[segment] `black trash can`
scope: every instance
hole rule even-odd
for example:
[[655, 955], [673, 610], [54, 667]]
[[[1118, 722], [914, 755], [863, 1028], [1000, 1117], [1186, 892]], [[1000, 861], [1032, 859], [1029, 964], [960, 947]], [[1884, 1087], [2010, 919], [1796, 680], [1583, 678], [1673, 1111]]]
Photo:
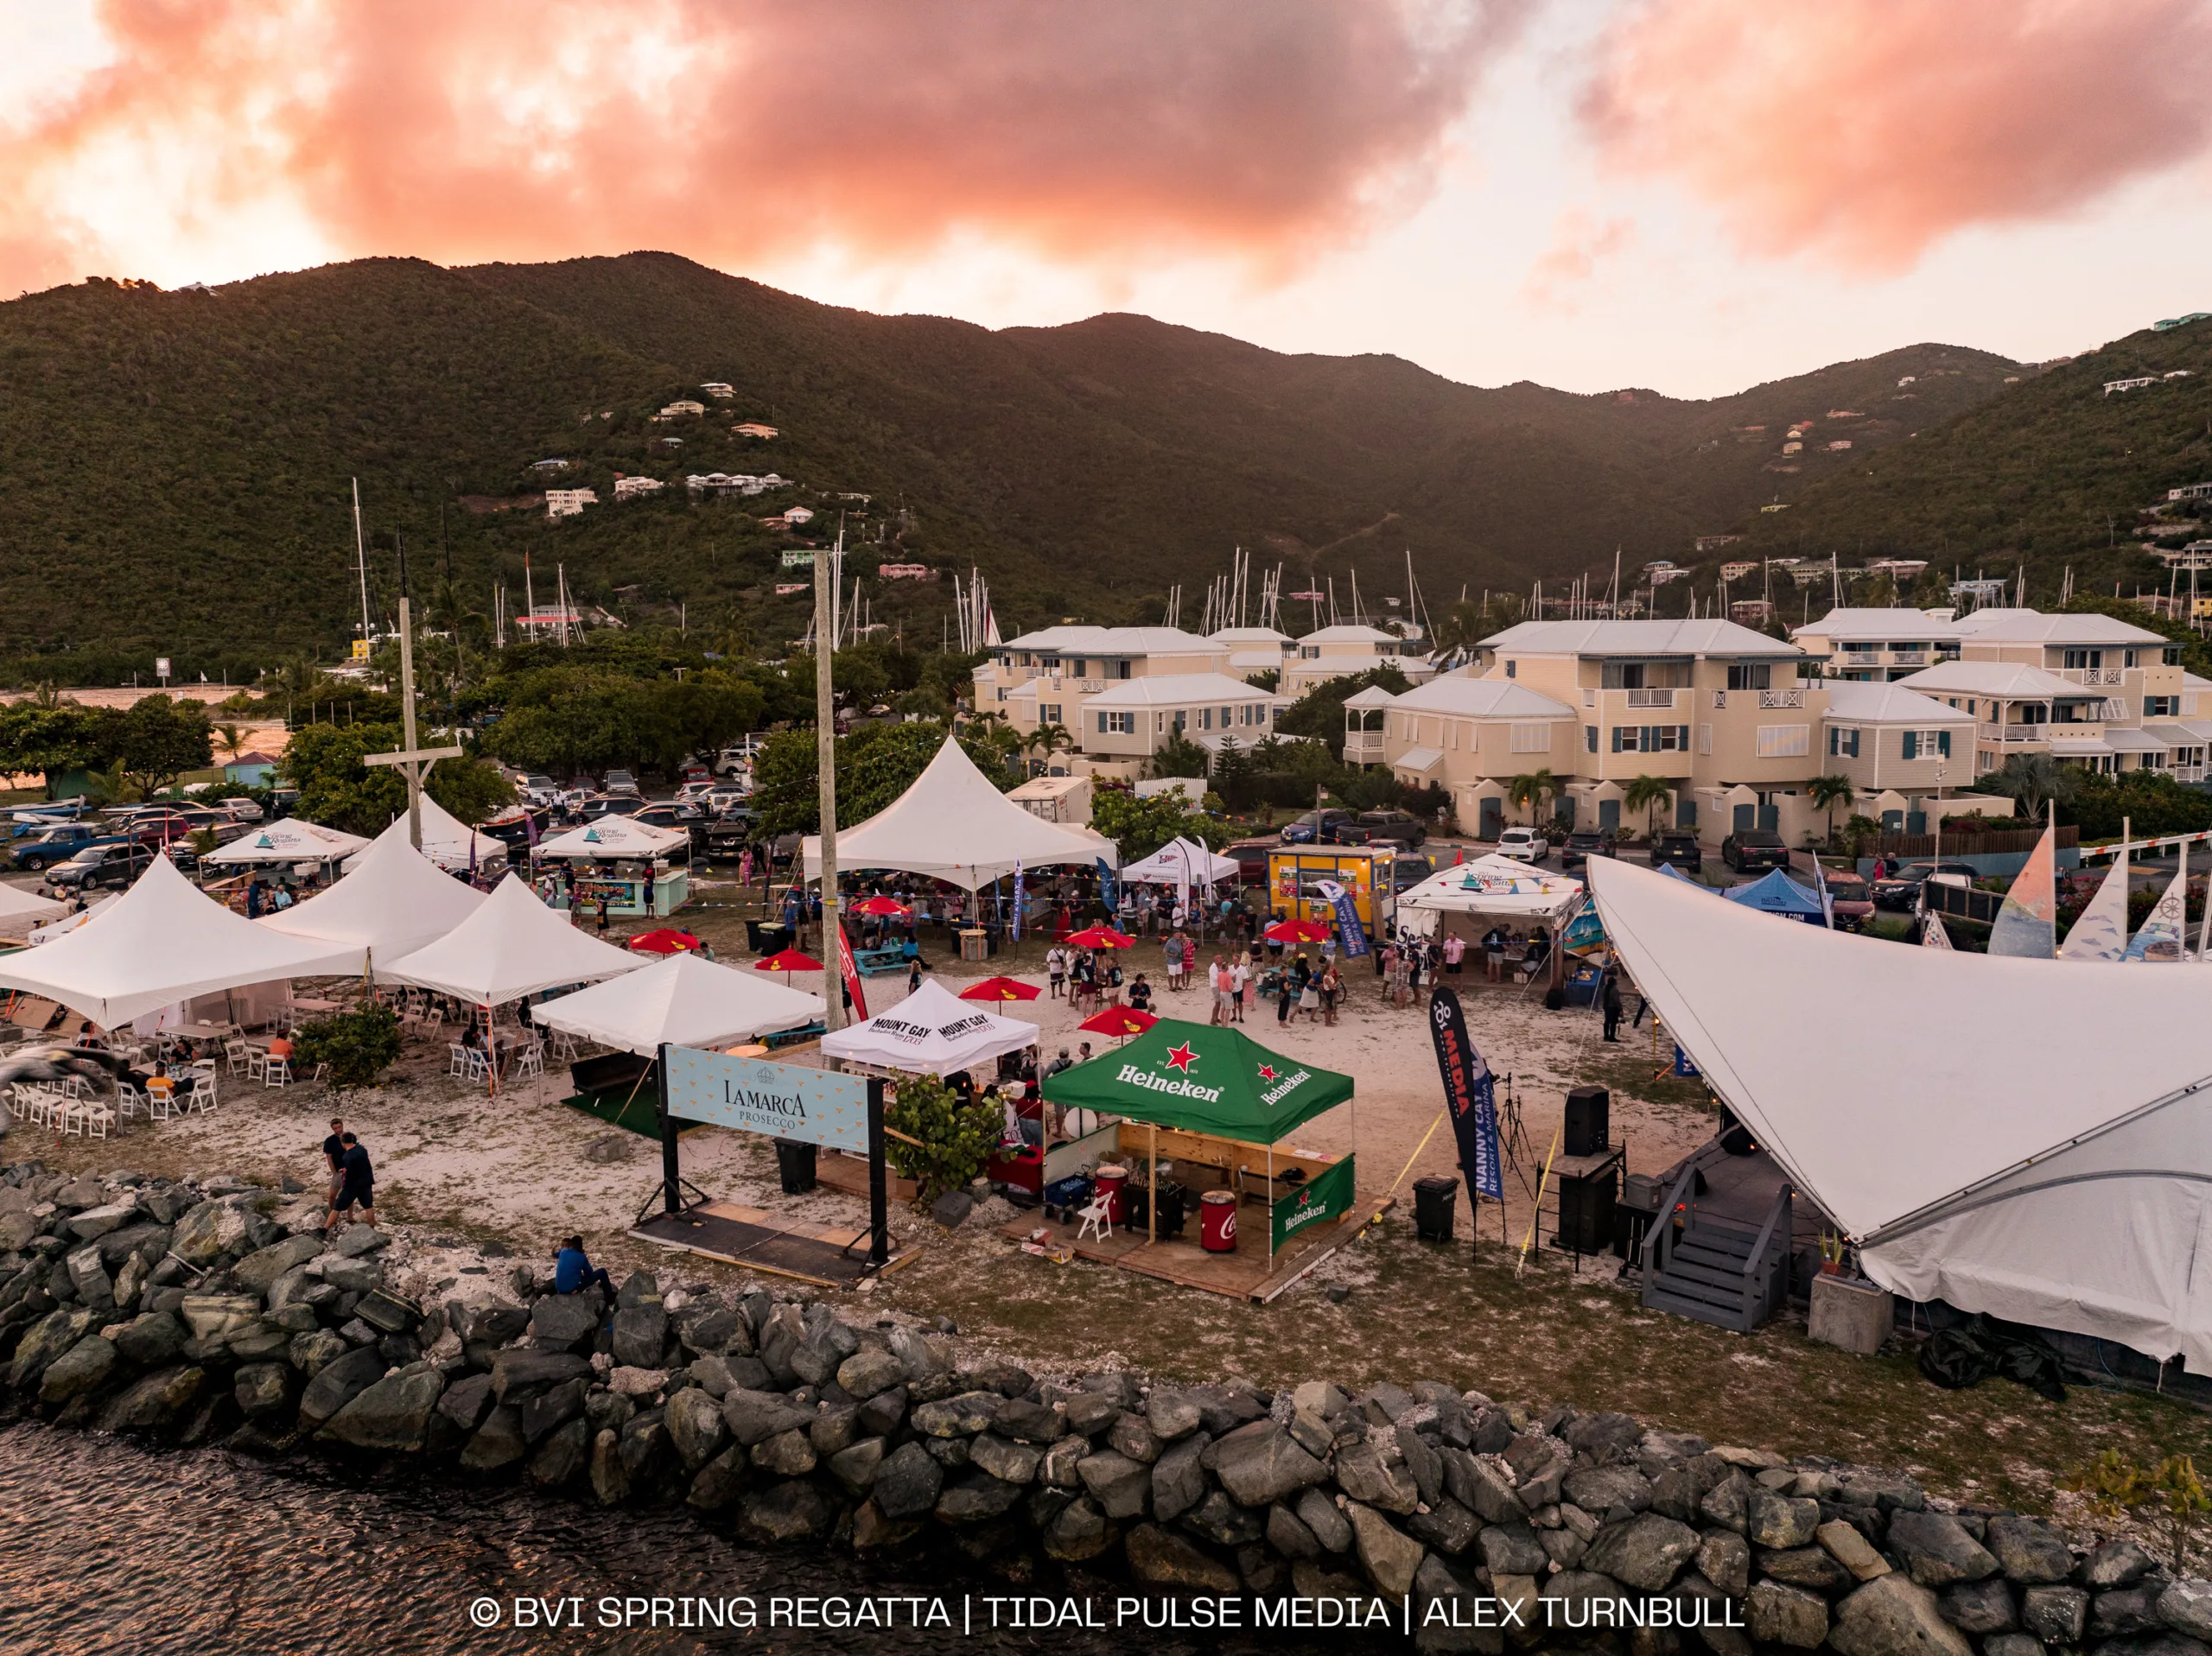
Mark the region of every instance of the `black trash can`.
[[785, 1194], [794, 1196], [810, 1193], [817, 1188], [817, 1147], [814, 1143], [780, 1138], [773, 1139], [777, 1152], [782, 1191]]
[[1414, 1181], [1416, 1239], [1431, 1242], [1450, 1242], [1453, 1237], [1458, 1179], [1436, 1175]]

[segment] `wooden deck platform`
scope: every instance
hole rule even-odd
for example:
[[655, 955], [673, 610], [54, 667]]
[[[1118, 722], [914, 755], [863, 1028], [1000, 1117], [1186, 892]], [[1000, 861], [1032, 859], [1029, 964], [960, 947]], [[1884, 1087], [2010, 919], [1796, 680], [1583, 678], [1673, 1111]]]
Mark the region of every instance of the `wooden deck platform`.
[[[866, 1158], [824, 1148], [817, 1155], [817, 1177], [819, 1185], [859, 1197], [864, 1203], [869, 1196], [869, 1169]], [[917, 1183], [887, 1167], [887, 1202], [913, 1202], [918, 1195]]]
[[1241, 1235], [1236, 1251], [1209, 1253], [1198, 1245], [1197, 1217], [1189, 1220], [1184, 1239], [1148, 1242], [1143, 1230], [1117, 1230], [1104, 1242], [1088, 1237], [1077, 1241], [1077, 1225], [1047, 1221], [1035, 1209], [1000, 1228], [1000, 1234], [1026, 1246], [1039, 1229], [1046, 1233], [1038, 1247], [1048, 1258], [1078, 1259], [1113, 1266], [1189, 1287], [1267, 1304], [1280, 1296], [1396, 1202], [1389, 1196], [1355, 1203], [1344, 1217], [1319, 1231], [1300, 1232], [1270, 1260], [1263, 1246], [1268, 1209], [1255, 1201], [1244, 1204], [1255, 1219], [1256, 1241]]
[[[655, 1214], [629, 1231], [631, 1237], [728, 1263], [830, 1287], [852, 1287], [867, 1276], [868, 1231], [822, 1226], [729, 1202], [712, 1200], [694, 1204], [679, 1215]], [[918, 1249], [894, 1250], [882, 1269], [886, 1273], [911, 1260]]]

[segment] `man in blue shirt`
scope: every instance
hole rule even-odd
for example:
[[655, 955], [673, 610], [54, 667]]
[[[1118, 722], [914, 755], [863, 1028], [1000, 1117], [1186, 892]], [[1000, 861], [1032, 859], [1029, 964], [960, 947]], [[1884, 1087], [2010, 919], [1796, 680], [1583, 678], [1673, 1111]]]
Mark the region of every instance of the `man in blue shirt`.
[[563, 1241], [556, 1255], [554, 1291], [563, 1294], [580, 1292], [594, 1285], [611, 1296], [614, 1291], [606, 1269], [593, 1267], [584, 1250], [581, 1235], [573, 1235]]

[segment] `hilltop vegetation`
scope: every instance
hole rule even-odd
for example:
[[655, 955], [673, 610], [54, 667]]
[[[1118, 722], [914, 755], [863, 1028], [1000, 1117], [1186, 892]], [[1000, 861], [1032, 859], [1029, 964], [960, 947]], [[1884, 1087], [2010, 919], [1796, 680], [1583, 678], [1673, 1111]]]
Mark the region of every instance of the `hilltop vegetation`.
[[[1510, 587], [1656, 555], [1687, 560], [1690, 542], [1904, 438], [1909, 424], [1871, 410], [1878, 390], [1916, 373], [1923, 425], [1974, 406], [2020, 370], [1986, 353], [1922, 346], [1699, 403], [1639, 390], [1582, 397], [1524, 384], [1490, 390], [1456, 384], [1396, 358], [1294, 357], [1127, 314], [999, 333], [939, 318], [877, 316], [815, 304], [663, 254], [448, 271], [417, 260], [375, 259], [188, 292], [96, 281], [1, 303], [0, 677], [113, 682], [169, 655], [181, 677], [247, 679], [300, 650], [336, 656], [360, 612], [348, 479], [359, 476], [368, 530], [372, 610], [392, 612], [402, 535], [417, 599], [449, 575], [458, 612], [491, 614], [497, 584], [521, 606], [525, 555], [541, 607], [562, 571], [579, 600], [628, 622], [666, 624], [773, 655], [804, 627], [805, 596], [777, 597], [783, 553], [830, 538], [845, 511], [855, 575], [887, 561], [984, 569], [1002, 625], [1154, 619], [1170, 582], [1194, 588], [1240, 545], [1289, 565], [1290, 584], [1357, 569], [1369, 592], [1400, 589], [1408, 548], [1440, 611], [1460, 587]], [[1775, 472], [1781, 426], [1834, 409], [1870, 411], [1853, 450]], [[946, 585], [865, 582], [873, 616], [934, 647], [950, 604]], [[797, 486], [747, 498], [689, 498], [687, 473], [776, 471]], [[654, 411], [712, 379], [734, 387], [705, 417], [655, 424]], [[555, 524], [531, 498], [549, 485], [594, 488], [601, 504]], [[615, 504], [617, 473], [663, 479], [658, 496]], [[820, 515], [797, 533], [759, 520], [800, 503]], [[777, 426], [768, 442], [732, 435], [741, 420]], [[556, 457], [573, 464], [550, 479], [530, 468]]]

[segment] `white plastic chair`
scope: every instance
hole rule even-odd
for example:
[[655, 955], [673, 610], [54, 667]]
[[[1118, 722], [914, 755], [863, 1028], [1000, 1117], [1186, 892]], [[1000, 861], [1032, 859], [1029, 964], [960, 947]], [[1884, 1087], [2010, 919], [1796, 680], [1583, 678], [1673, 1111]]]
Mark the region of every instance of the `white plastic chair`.
[[474, 1082], [480, 1082], [488, 1085], [490, 1079], [490, 1065], [487, 1055], [480, 1049], [463, 1048], [463, 1052], [466, 1062], [466, 1069], [463, 1079]]
[[86, 1101], [75, 1107], [76, 1133], [83, 1137], [106, 1139], [115, 1119], [114, 1111], [106, 1104], [95, 1101]]
[[467, 1079], [469, 1067], [468, 1049], [460, 1043], [449, 1044], [449, 1075], [450, 1078]]
[[1109, 1199], [1101, 1195], [1079, 1211], [1078, 1243], [1087, 1233], [1093, 1235], [1102, 1242], [1110, 1240], [1113, 1229]]
[[577, 1045], [574, 1036], [567, 1031], [556, 1031], [551, 1037], [550, 1055], [557, 1063], [574, 1063], [578, 1056]]
[[264, 1088], [282, 1088], [289, 1085], [293, 1079], [290, 1061], [288, 1057], [271, 1056], [266, 1059], [264, 1070]]
[[516, 1066], [514, 1077], [518, 1082], [541, 1077], [544, 1071], [544, 1044], [541, 1041], [531, 1043], [521, 1050]]
[[118, 1082], [116, 1112], [120, 1119], [128, 1120], [138, 1114], [143, 1114], [151, 1120], [153, 1114], [149, 1099], [144, 1093], [127, 1082]]
[[246, 1050], [245, 1076], [249, 1081], [265, 1080], [266, 1069], [269, 1060], [266, 1049], [249, 1045]]
[[243, 1038], [228, 1038], [223, 1044], [223, 1052], [229, 1073], [235, 1075], [243, 1069], [250, 1070], [254, 1050]]

